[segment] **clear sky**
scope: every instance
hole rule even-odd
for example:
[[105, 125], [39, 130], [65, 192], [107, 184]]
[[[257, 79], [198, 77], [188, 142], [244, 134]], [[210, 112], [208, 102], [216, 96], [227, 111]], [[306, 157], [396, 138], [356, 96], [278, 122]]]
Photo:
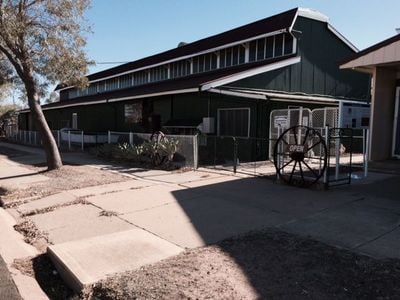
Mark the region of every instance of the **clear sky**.
[[[396, 34], [395, 28], [400, 28], [400, 0], [310, 0], [306, 1], [282, 0], [113, 0], [92, 0], [92, 4], [86, 15], [93, 32], [88, 37], [87, 51], [89, 58], [97, 62], [124, 62], [131, 61], [174, 48], [182, 41], [190, 42], [216, 34], [297, 7], [311, 8], [320, 11], [329, 17], [332, 25], [361, 50], [373, 44]], [[90, 73], [115, 66], [118, 64], [98, 64], [90, 68]], [[11, 103], [12, 96], [7, 100]]]
[[[134, 60], [174, 48], [181, 41], [190, 42], [240, 26], [284, 11], [296, 7], [312, 8], [319, 11], [330, 17], [330, 23], [361, 50], [373, 44], [396, 34], [395, 28], [400, 28], [400, 0], [312, 0], [308, 1], [272, 0], [166, 0], [92, 0], [92, 7], [87, 13], [87, 18], [93, 32], [88, 39], [87, 49], [89, 57], [97, 62], [124, 62]], [[99, 64], [89, 70], [93, 72], [114, 66]]]

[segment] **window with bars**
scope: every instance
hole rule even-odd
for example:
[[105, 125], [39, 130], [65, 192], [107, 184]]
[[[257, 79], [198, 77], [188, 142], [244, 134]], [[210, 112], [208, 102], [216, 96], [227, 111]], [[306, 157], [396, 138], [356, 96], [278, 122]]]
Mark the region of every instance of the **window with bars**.
[[144, 84], [148, 83], [148, 75], [146, 71], [138, 71], [133, 74], [134, 78], [134, 80], [133, 81], [135, 86]]
[[117, 76], [116, 78], [112, 78], [105, 81], [105, 91], [109, 91], [114, 90], [119, 88], [119, 79]]
[[133, 83], [132, 78], [133, 75], [131, 74], [126, 74], [128, 75], [124, 75], [120, 77], [120, 88], [126, 88], [132, 86]]
[[97, 94], [98, 90], [98, 84], [96, 81], [95, 83], [91, 83], [88, 88], [88, 94], [90, 95]]
[[191, 64], [190, 60], [181, 60], [183, 61], [179, 61], [171, 63], [170, 66], [171, 78], [176, 78], [189, 75], [190, 73], [190, 64]]

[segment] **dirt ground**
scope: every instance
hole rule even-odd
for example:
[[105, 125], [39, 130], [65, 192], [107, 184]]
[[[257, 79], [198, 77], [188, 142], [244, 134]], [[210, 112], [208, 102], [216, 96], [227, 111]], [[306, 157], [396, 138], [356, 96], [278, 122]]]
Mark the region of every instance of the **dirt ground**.
[[62, 191], [93, 186], [129, 180], [127, 177], [114, 173], [87, 166], [65, 165], [59, 170], [46, 171], [46, 166], [32, 166], [24, 165], [36, 171], [41, 173], [40, 174], [51, 178], [51, 180], [32, 184], [22, 189], [3, 188], [1, 192], [0, 196], [4, 203], [7, 203], [5, 207], [11, 207], [19, 203], [22, 199], [30, 197], [39, 198], [58, 193]]
[[85, 296], [90, 299], [287, 299], [398, 299], [400, 294], [400, 260], [378, 260], [326, 245], [316, 241], [304, 239], [290, 234], [274, 231], [263, 231], [224, 241], [216, 245], [187, 251], [179, 255], [141, 269], [111, 277], [94, 285], [90, 296]]
[[66, 286], [58, 273], [55, 268], [51, 261], [45, 253], [40, 255], [32, 258], [20, 259], [14, 260], [13, 267], [19, 270], [22, 274], [33, 277], [36, 279], [42, 289], [50, 299], [69, 299], [71, 300], [76, 299], [80, 299], [78, 295], [74, 294], [74, 292]]

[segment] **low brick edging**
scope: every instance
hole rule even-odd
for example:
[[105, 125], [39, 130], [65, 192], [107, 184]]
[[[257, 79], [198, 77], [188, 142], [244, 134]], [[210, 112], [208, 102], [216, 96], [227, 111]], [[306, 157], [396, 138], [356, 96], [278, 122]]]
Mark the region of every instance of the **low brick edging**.
[[18, 300], [22, 299], [13, 280], [9, 271], [4, 261], [0, 255], [0, 300]]

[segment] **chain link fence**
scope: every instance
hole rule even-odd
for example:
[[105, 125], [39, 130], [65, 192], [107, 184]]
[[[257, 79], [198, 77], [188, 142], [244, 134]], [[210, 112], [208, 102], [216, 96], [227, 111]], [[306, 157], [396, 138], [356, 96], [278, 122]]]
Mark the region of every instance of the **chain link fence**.
[[269, 146], [269, 159], [272, 160], [273, 152], [277, 140], [282, 133], [287, 129], [294, 126], [301, 125], [306, 126], [310, 126], [312, 121], [312, 110], [305, 108], [297, 108], [295, 109], [285, 109], [275, 110], [271, 111], [270, 116]]
[[199, 136], [199, 166], [205, 168], [242, 174], [257, 176], [262, 176], [274, 174], [275, 170], [272, 162], [268, 160], [268, 138], [248, 138], [219, 136]]
[[[178, 165], [183, 167], [187, 167], [197, 169], [198, 163], [198, 139], [197, 135], [163, 135], [168, 139], [173, 139], [178, 141], [177, 150], [174, 156], [173, 161]], [[112, 144], [122, 144], [141, 145], [146, 141], [150, 141], [153, 135], [148, 133], [120, 132], [113, 131], [109, 131], [107, 135], [107, 143]]]
[[[70, 151], [83, 151], [88, 148], [98, 145], [107, 144], [124, 144], [139, 145], [146, 141], [151, 140], [152, 134], [145, 133], [121, 132], [110, 131], [101, 133], [90, 132], [86, 132], [78, 130], [52, 130], [52, 133], [57, 145], [61, 150]], [[185, 167], [196, 169], [198, 166], [198, 140], [197, 135], [164, 135], [168, 139], [173, 139], [178, 141], [177, 147], [177, 151], [174, 156], [173, 160], [178, 166]], [[12, 131], [6, 131], [6, 136], [9, 140], [26, 145], [37, 146], [42, 146], [42, 140], [39, 132], [35, 131], [16, 130]]]

